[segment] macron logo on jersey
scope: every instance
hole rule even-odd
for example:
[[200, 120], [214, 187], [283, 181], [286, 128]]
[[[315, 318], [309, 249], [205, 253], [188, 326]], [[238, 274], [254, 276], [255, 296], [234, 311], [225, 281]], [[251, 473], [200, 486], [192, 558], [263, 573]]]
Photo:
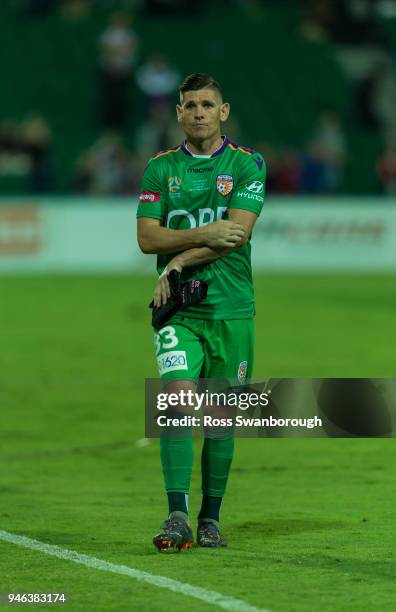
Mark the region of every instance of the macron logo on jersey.
[[139, 201], [142, 202], [150, 202], [154, 203], [160, 201], [160, 194], [158, 193], [153, 192], [149, 191], [144, 191], [140, 193]]

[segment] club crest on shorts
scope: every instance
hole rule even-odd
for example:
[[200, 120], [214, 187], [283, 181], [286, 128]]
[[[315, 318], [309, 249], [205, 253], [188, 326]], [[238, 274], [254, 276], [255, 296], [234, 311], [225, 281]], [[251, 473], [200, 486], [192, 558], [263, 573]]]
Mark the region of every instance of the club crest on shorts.
[[217, 176], [216, 181], [216, 186], [217, 190], [222, 196], [226, 196], [232, 191], [233, 185], [233, 178], [231, 175], [223, 174], [222, 174]]
[[247, 361], [242, 361], [239, 366], [238, 371], [237, 377], [239, 382], [242, 383], [246, 382], [247, 370]]

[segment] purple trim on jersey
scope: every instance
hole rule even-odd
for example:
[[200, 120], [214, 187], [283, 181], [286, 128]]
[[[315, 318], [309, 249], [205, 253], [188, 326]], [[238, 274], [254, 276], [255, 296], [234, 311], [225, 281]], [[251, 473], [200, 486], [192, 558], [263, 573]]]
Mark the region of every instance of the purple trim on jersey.
[[177, 145], [177, 146], [162, 150], [156, 152], [152, 157], [153, 158], [154, 158], [164, 153], [178, 149], [180, 145]]
[[256, 152], [256, 151], [252, 149], [238, 144], [231, 141], [228, 141], [233, 147], [241, 149], [251, 154], [255, 154]]
[[225, 149], [229, 142], [229, 140], [225, 135], [224, 138], [222, 146], [216, 151], [211, 155], [211, 158], [215, 157], [221, 154]]
[[181, 150], [187, 155], [192, 157], [192, 155], [190, 151], [187, 148], [185, 143], [187, 142], [185, 141], [183, 141], [180, 146], [181, 146]]
[[[219, 149], [218, 149], [209, 157], [211, 158], [215, 157], [219, 155], [223, 152], [230, 141], [229, 140], [226, 136], [223, 136], [223, 142]], [[183, 141], [180, 146], [181, 146], [181, 150], [187, 155], [189, 156], [193, 156], [191, 152], [188, 149], [186, 145], [186, 141]]]

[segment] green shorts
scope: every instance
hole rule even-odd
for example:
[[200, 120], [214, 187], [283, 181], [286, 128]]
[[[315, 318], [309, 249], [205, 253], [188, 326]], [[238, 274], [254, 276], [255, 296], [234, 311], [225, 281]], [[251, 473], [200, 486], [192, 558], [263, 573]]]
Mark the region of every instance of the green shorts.
[[154, 334], [154, 338], [159, 374], [162, 380], [169, 381], [184, 379], [197, 380], [201, 378], [233, 378], [242, 383], [252, 375], [253, 365], [254, 319], [218, 320], [197, 319], [176, 315], [170, 319], [168, 323]]

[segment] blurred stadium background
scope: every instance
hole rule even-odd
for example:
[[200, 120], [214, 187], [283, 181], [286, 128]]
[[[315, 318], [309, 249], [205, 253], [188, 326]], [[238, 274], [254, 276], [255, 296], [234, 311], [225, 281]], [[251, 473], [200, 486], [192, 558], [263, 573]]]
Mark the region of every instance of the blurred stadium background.
[[396, 229], [393, 205], [396, 197], [396, 6], [393, 0], [309, 1], [230, 0], [192, 5], [184, 0], [3, 0], [0, 7], [2, 95], [0, 102], [0, 271], [140, 271], [152, 268], [151, 258], [139, 257], [133, 237], [133, 214], [142, 171], [151, 153], [174, 145], [182, 139], [173, 111], [181, 78], [195, 69], [212, 73], [222, 82], [227, 99], [232, 102], [232, 117], [227, 126], [227, 136], [262, 152], [268, 165], [268, 204], [256, 234], [256, 269], [394, 269], [396, 255], [391, 247]]
[[137, 190], [141, 171], [151, 152], [173, 145], [181, 137], [174, 117], [175, 94], [180, 78], [194, 70], [208, 71], [220, 79], [234, 110], [226, 132], [237, 141], [249, 143], [266, 156], [269, 170], [268, 186], [271, 193], [304, 194], [395, 194], [396, 87], [395, 64], [396, 34], [396, 8], [393, 0], [316, 0], [312, 1], [224, 0], [194, 4], [179, 0], [2, 0], [0, 11], [0, 32], [3, 49], [0, 64], [4, 84], [0, 106], [0, 188], [4, 194], [55, 194], [128, 195]]
[[[396, 0], [222, 0], [191, 3], [187, 0], [2, 0], [0, 7], [1, 72], [0, 119], [0, 399], [2, 483], [1, 528], [186, 581], [228, 592], [274, 610], [313, 610], [393, 608], [390, 599], [395, 569], [383, 549], [394, 544], [394, 453], [387, 440], [367, 441], [241, 440], [224, 513], [226, 532], [241, 548], [236, 582], [231, 561], [219, 571], [218, 558], [196, 552], [193, 569], [187, 559], [176, 570], [153, 559], [147, 545], [164, 511], [156, 441], [149, 444], [143, 438], [144, 376], [156, 376], [148, 308], [155, 279], [154, 258], [140, 254], [135, 239], [135, 211], [141, 174], [149, 155], [182, 140], [173, 114], [179, 80], [193, 71], [209, 71], [221, 82], [232, 109], [227, 136], [264, 154], [268, 168], [267, 201], [252, 239], [257, 300], [255, 377], [394, 376], [396, 233]], [[121, 578], [91, 577], [87, 587], [85, 569], [58, 568], [56, 559], [42, 563], [36, 555], [5, 546], [0, 591], [18, 587], [51, 590], [63, 585], [74, 595], [76, 609], [164, 609], [161, 593], [138, 586], [127, 588]], [[253, 500], [248, 522], [242, 510], [242, 496]], [[264, 593], [255, 577], [259, 566], [267, 582]], [[266, 553], [257, 555], [256, 538], [262, 538]], [[178, 605], [177, 594], [169, 593], [168, 608]], [[194, 476], [193, 499], [198, 500], [199, 482]], [[135, 608], [128, 607], [132, 588]]]

